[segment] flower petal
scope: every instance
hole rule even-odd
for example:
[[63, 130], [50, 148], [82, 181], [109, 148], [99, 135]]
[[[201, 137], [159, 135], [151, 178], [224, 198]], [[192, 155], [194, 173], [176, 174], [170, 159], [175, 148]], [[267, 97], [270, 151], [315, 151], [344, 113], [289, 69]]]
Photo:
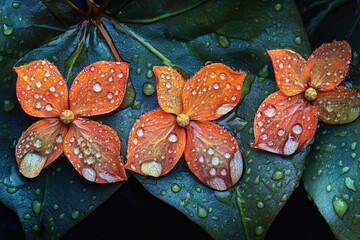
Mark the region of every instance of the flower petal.
[[21, 136], [16, 146], [16, 159], [19, 167], [19, 171], [26, 177], [33, 178], [39, 175], [42, 169], [50, 164], [62, 154], [63, 150], [63, 140], [68, 130], [66, 125], [62, 124], [58, 118], [50, 118], [41, 120], [40, 120], [31, 125]]
[[182, 75], [174, 69], [170, 67], [162, 66], [154, 66], [153, 69], [156, 77], [157, 83], [157, 96], [159, 104], [165, 112], [170, 113], [178, 114], [182, 113], [182, 99], [181, 97], [185, 81]]
[[182, 94], [183, 104], [183, 112], [190, 117], [191, 120], [214, 120], [224, 115], [229, 112], [239, 103], [241, 96], [242, 85], [244, 81], [246, 74], [245, 72], [240, 72], [232, 70], [231, 68], [221, 63], [213, 63], [202, 68], [192, 77], [185, 83], [184, 89]]
[[356, 91], [355, 89], [351, 89], [343, 86], [339, 86], [334, 89], [330, 91], [322, 92], [319, 91], [317, 97], [313, 102], [314, 105], [317, 109], [320, 119], [324, 122], [328, 124], [342, 124], [351, 122], [358, 118], [360, 113], [360, 92]]
[[156, 109], [144, 114], [136, 121], [131, 130], [129, 136], [127, 161], [125, 168], [143, 175], [158, 177], [167, 174], [176, 164], [184, 152], [186, 138], [184, 129], [177, 125], [175, 116], [167, 113], [160, 109]]
[[225, 190], [236, 184], [242, 175], [243, 169], [243, 159], [236, 140], [228, 131], [215, 123], [207, 121], [201, 122], [191, 121], [189, 125], [186, 127], [187, 141], [185, 152], [185, 159], [190, 169], [197, 177], [200, 181], [212, 188], [218, 190]]
[[306, 67], [306, 61], [299, 53], [286, 49], [276, 49], [274, 50], [269, 50], [268, 53], [271, 58], [277, 84], [280, 90], [283, 93], [288, 96], [293, 96], [302, 92], [305, 90], [310, 78], [309, 70]]
[[91, 116], [103, 114], [110, 112], [118, 108], [123, 100], [125, 94], [129, 71], [129, 64], [125, 62], [118, 62], [98, 61], [84, 68], [78, 75], [73, 82], [70, 91], [70, 108], [76, 116]]
[[85, 178], [91, 182], [102, 183], [109, 183], [127, 180], [126, 174], [121, 156], [119, 155], [121, 143], [115, 131], [110, 127], [99, 123], [95, 121], [76, 119], [71, 125], [68, 133], [65, 138], [64, 145], [64, 151], [67, 157], [76, 170]]
[[345, 78], [348, 73], [349, 69], [350, 61], [352, 56], [351, 49], [350, 45], [345, 41], [336, 41], [338, 42], [326, 43], [322, 44], [319, 48], [314, 51], [310, 57], [307, 62], [307, 66], [310, 70], [310, 85], [317, 90], [324, 91], [332, 90], [342, 82]]
[[255, 139], [252, 147], [283, 155], [289, 155], [306, 147], [313, 138], [317, 128], [318, 119], [316, 108], [303, 98], [302, 93], [291, 97], [284, 95], [281, 91], [277, 91], [266, 98], [257, 110], [254, 121], [254, 135]]
[[19, 101], [24, 111], [31, 116], [40, 117], [52, 117], [59, 116], [62, 111], [68, 108], [68, 92], [66, 84], [59, 71], [55, 65], [45, 60], [37, 60], [25, 65], [13, 68], [18, 76], [16, 84], [16, 93]]

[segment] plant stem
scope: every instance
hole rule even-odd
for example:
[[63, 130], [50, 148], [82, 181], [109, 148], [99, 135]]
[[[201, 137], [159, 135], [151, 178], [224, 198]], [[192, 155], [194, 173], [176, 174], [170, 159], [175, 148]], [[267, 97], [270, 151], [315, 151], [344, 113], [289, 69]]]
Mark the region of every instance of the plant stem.
[[123, 61], [119, 54], [113, 41], [106, 28], [101, 19], [97, 19], [96, 21], [96, 25], [99, 29], [101, 33], [108, 45], [116, 61], [120, 62]]

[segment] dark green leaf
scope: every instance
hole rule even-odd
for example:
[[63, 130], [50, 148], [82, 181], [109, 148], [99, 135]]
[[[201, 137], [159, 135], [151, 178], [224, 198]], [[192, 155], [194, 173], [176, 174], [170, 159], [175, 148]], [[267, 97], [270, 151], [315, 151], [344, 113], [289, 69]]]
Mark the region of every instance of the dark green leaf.
[[353, 239], [360, 235], [360, 230], [359, 226], [360, 222], [360, 185], [359, 187], [360, 179], [359, 169], [360, 159], [359, 143], [360, 135], [360, 121], [358, 120], [352, 123], [340, 126], [324, 126], [320, 129], [312, 149], [306, 162], [304, 174], [304, 183], [307, 191], [328, 223], [338, 239]]

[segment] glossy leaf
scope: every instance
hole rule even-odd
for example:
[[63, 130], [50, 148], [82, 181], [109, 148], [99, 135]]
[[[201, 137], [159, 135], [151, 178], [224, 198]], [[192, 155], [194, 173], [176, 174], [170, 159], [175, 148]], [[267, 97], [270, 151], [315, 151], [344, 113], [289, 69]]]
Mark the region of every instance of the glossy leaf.
[[307, 62], [307, 66], [310, 70], [310, 85], [316, 89], [322, 91], [326, 91], [334, 89], [337, 86], [344, 80], [347, 75], [349, 70], [350, 62], [352, 56], [350, 44], [345, 41], [338, 41], [331, 43], [325, 43], [315, 50], [309, 58]]
[[16, 84], [16, 91], [19, 102], [26, 113], [32, 116], [39, 117], [52, 117], [59, 116], [62, 111], [68, 107], [68, 92], [66, 84], [56, 66], [48, 61], [44, 60], [38, 60], [25, 65], [14, 68], [18, 76]]
[[319, 117], [322, 121], [328, 124], [342, 124], [351, 122], [358, 118], [360, 114], [360, 92], [343, 86], [339, 86], [332, 90], [324, 92], [319, 92], [317, 97], [313, 104], [317, 109]]
[[302, 93], [290, 98], [279, 91], [277, 91], [266, 98], [257, 111], [254, 121], [254, 136], [255, 138], [253, 147], [279, 154], [289, 155], [302, 149], [308, 145], [313, 138], [317, 128], [318, 118], [316, 108], [303, 98]]
[[267, 51], [271, 58], [277, 84], [280, 90], [283, 93], [288, 96], [293, 96], [300, 93], [305, 91], [307, 86], [310, 79], [310, 74], [309, 70], [306, 66], [306, 60], [298, 53], [290, 50], [284, 49], [280, 49], [276, 50], [271, 50]]
[[317, 136], [314, 143], [314, 147], [309, 154], [306, 164], [304, 175], [304, 184], [305, 188], [321, 213], [338, 239], [353, 239], [360, 234], [358, 213], [360, 209], [359, 178], [359, 164], [358, 157], [360, 153], [359, 149], [360, 129], [360, 121], [357, 120], [349, 124], [332, 126], [330, 125], [322, 126], [321, 131]]
[[187, 141], [185, 152], [185, 159], [192, 173], [194, 173], [203, 183], [216, 190], [226, 190], [236, 184], [242, 175], [243, 171], [243, 162], [242, 155], [239, 149], [238, 142], [227, 131], [218, 125], [209, 121], [199, 122], [191, 121], [188, 127], [186, 127]]
[[214, 120], [230, 112], [240, 101], [242, 85], [246, 75], [246, 73], [232, 70], [230, 67], [220, 63], [212, 63], [214, 64], [207, 65], [203, 67], [185, 83], [184, 89], [182, 93], [183, 105], [183, 112], [189, 116], [193, 120], [197, 120], [201, 121], [206, 120]]
[[74, 113], [75, 115], [82, 116], [91, 116], [104, 114], [113, 111], [119, 107], [123, 100], [125, 93], [129, 70], [129, 64], [127, 63], [100, 61], [88, 66], [80, 72], [73, 82], [71, 87], [69, 96], [70, 102], [70, 108]]
[[154, 66], [154, 71], [156, 78], [156, 88], [158, 100], [159, 104], [164, 111], [168, 113], [178, 114], [182, 113], [183, 108], [182, 95], [183, 89], [185, 82], [185, 80], [181, 74], [173, 68], [164, 66]]
[[50, 118], [46, 119], [40, 120], [31, 125], [21, 136], [16, 146], [16, 159], [19, 166], [19, 170], [25, 177], [32, 178], [38, 176], [42, 169], [49, 165], [63, 153], [63, 140], [67, 133], [68, 127], [61, 122], [58, 118]]
[[158, 109], [159, 110], [153, 110], [142, 115], [135, 123], [130, 132], [129, 137], [127, 160], [125, 167], [130, 170], [148, 176], [158, 177], [167, 174], [176, 164], [182, 155], [186, 144], [185, 130], [177, 125], [175, 116]]

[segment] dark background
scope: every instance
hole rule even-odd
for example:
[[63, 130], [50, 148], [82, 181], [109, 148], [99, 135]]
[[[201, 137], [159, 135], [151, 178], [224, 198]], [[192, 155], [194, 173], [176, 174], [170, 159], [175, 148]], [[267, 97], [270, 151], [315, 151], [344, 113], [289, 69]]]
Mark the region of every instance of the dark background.
[[[120, 239], [124, 240], [131, 239], [190, 239], [213, 240], [210, 236], [195, 223], [191, 221], [179, 211], [156, 198], [146, 191], [135, 178], [130, 178], [123, 187], [87, 217], [71, 229], [63, 236], [62, 240], [95, 239]], [[336, 240], [326, 222], [319, 212], [317, 208], [308, 197], [301, 181], [299, 186], [294, 192], [284, 207], [275, 219], [266, 235], [266, 240], [272, 239], [283, 240], [287, 239], [298, 240]], [[310, 27], [314, 25], [314, 17], [330, 5], [332, 0], [322, 0], [323, 4], [318, 4], [319, 7], [307, 8], [317, 1], [303, 0], [296, 0], [304, 25], [307, 29], [309, 39], [312, 49], [318, 47], [322, 41], [332, 42], [334, 36], [326, 38], [320, 33], [324, 31], [319, 22], [319, 28], [315, 29]], [[19, 220], [15, 213], [8, 209], [0, 203], [0, 239], [25, 239]], [[358, 8], [358, 1], [352, 0], [337, 0], [339, 6], [330, 11], [321, 21], [326, 22], [334, 11], [354, 5]], [[336, 36], [340, 39], [344, 36]]]

